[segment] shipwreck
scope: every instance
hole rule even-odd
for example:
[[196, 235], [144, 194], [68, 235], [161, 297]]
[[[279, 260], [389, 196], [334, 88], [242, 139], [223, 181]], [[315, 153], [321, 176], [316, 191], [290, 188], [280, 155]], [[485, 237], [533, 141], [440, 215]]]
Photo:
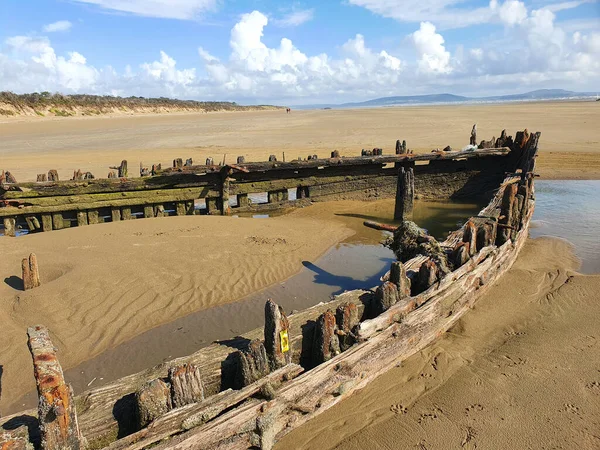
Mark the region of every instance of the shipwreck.
[[[360, 157], [342, 157], [334, 151], [330, 158], [302, 160], [247, 163], [241, 158], [233, 165], [207, 163], [199, 167], [176, 159], [168, 170], [154, 168], [147, 177], [127, 178], [127, 163], [119, 165], [120, 176], [96, 180], [76, 173], [71, 181], [42, 180], [32, 183], [2, 182], [0, 192], [0, 215], [4, 220], [5, 239], [17, 234], [21, 226], [33, 233], [130, 218], [193, 214], [226, 214], [302, 205], [308, 202], [344, 198], [396, 198], [395, 215], [401, 226], [365, 223], [392, 232], [388, 242], [398, 258], [378, 286], [343, 293], [332, 300], [287, 316], [273, 299], [265, 302], [265, 326], [226, 342], [216, 342], [186, 357], [176, 359], [75, 396], [63, 374], [49, 331], [42, 324], [27, 329], [39, 399], [38, 409], [0, 418], [0, 449], [52, 449], [226, 449], [271, 448], [281, 437], [346, 398], [395, 365], [424, 348], [450, 328], [515, 261], [526, 240], [535, 204], [534, 171], [540, 134], [523, 131], [510, 138], [504, 131], [500, 137], [457, 151], [448, 148], [425, 154], [413, 154], [399, 140], [394, 154], [385, 156], [381, 150], [363, 151]], [[483, 197], [489, 201], [486, 207], [440, 243], [410, 221], [415, 194], [422, 198]], [[249, 202], [248, 194], [267, 192], [267, 203]], [[196, 208], [200, 199], [206, 208]]]

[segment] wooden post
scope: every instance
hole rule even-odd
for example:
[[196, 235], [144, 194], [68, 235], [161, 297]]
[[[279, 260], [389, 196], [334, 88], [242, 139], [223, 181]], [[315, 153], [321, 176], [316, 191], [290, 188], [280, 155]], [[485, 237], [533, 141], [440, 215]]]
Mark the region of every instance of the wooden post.
[[4, 235], [7, 236], [15, 237], [16, 235], [16, 219], [13, 217], [5, 217], [4, 220]]
[[131, 208], [129, 207], [122, 207], [121, 210], [121, 216], [122, 220], [132, 220], [134, 217], [131, 212]]
[[291, 363], [291, 351], [290, 344], [291, 340], [289, 334], [289, 322], [282, 308], [269, 299], [265, 305], [265, 325], [264, 329], [265, 347], [269, 359], [271, 370], [275, 370], [288, 364]]
[[144, 206], [144, 217], [147, 218], [153, 218], [154, 216], [154, 207], [151, 205], [148, 205]]
[[500, 246], [510, 239], [511, 234], [510, 223], [513, 216], [513, 206], [516, 201], [516, 196], [518, 189], [517, 184], [512, 184], [506, 185], [503, 194], [501, 206], [501, 215], [498, 222], [500, 226], [496, 234], [496, 245]]
[[78, 450], [83, 448], [81, 435], [79, 431], [76, 411], [72, 388], [65, 381], [61, 366], [57, 359], [54, 346], [50, 339], [47, 328], [40, 326], [28, 328], [28, 345], [33, 359], [34, 371], [39, 399], [38, 408], [38, 417], [43, 450]]
[[412, 291], [413, 296], [422, 292], [426, 290], [435, 283], [438, 279], [438, 269], [434, 261], [429, 258], [426, 262], [421, 265], [418, 273], [416, 283], [414, 283], [414, 288]]
[[356, 304], [351, 302], [347, 302], [337, 307], [336, 312], [336, 321], [338, 328], [339, 347], [341, 351], [344, 351], [351, 347], [356, 341], [356, 329], [360, 323], [360, 318]]
[[173, 168], [178, 169], [182, 169], [183, 165], [183, 161], [182, 158], [178, 158], [174, 160], [173, 161]]
[[469, 249], [470, 245], [469, 242], [459, 242], [453, 250], [452, 257], [453, 255], [453, 263], [456, 269], [462, 266], [470, 259], [470, 253]]
[[24, 290], [28, 290], [32, 289], [41, 285], [39, 274], [39, 269], [36, 256], [33, 252], [29, 257], [22, 260], [22, 276], [23, 286]]
[[469, 244], [468, 248], [469, 256], [474, 256], [477, 252], [477, 229], [473, 221], [469, 220], [465, 225], [463, 239], [463, 241]]
[[55, 181], [53, 182], [59, 181], [59, 178], [57, 170], [51, 169], [53, 170], [49, 170], [48, 175], [48, 181]]
[[315, 329], [315, 333], [314, 337], [312, 361], [315, 366], [329, 360], [340, 353], [341, 351], [338, 337], [336, 333], [337, 328], [335, 314], [330, 310], [328, 310], [317, 319]]
[[309, 187], [307, 186], [298, 186], [296, 192], [296, 198], [299, 199], [309, 198]]
[[232, 172], [231, 169], [223, 169], [221, 175], [221, 214], [226, 216], [231, 215], [231, 208], [229, 203], [230, 197], [230, 180], [229, 176]]
[[43, 214], [42, 217], [42, 228], [43, 232], [52, 231], [52, 226], [53, 222], [52, 215], [50, 214]]
[[155, 217], [164, 217], [165, 215], [165, 209], [163, 204], [158, 204], [160, 205], [156, 205], [154, 209], [154, 213]]
[[120, 221], [121, 219], [121, 212], [120, 208], [116, 207], [112, 207], [111, 210], [111, 221], [113, 222]]
[[186, 214], [185, 202], [176, 202], [176, 215], [179, 216], [185, 216]]
[[154, 379], [141, 387], [136, 393], [136, 400], [138, 408], [138, 424], [141, 429], [148, 426], [151, 422], [165, 414], [172, 409], [171, 393], [168, 385], [160, 379]]
[[406, 167], [401, 167], [399, 171], [397, 182], [397, 190], [396, 194], [394, 218], [396, 220], [408, 220], [412, 217], [414, 200], [414, 171], [412, 167], [404, 168]]
[[237, 388], [243, 388], [257, 381], [270, 373], [269, 361], [264, 344], [260, 340], [256, 339], [250, 342], [247, 349], [238, 352], [238, 368], [235, 383]]
[[237, 197], [237, 203], [238, 207], [245, 207], [249, 205], [249, 203], [248, 194], [238, 194]]
[[243, 156], [238, 156], [237, 159], [237, 164], [244, 164], [245, 162], [245, 157]]
[[59, 230], [64, 228], [64, 222], [63, 218], [62, 213], [53, 213], [52, 216], [52, 226], [54, 230]]
[[207, 212], [212, 215], [212, 214], [216, 214], [219, 210], [218, 205], [218, 201], [219, 199], [214, 197], [210, 197], [205, 199]]
[[98, 210], [90, 210], [87, 212], [88, 218], [88, 224], [98, 224], [100, 220]]
[[470, 145], [478, 146], [477, 145], [477, 128], [476, 124], [474, 124], [471, 132], [470, 141]]
[[47, 180], [47, 174], [37, 174], [37, 182], [46, 182]]
[[29, 231], [35, 231], [40, 229], [41, 227], [40, 223], [36, 216], [28, 216], [25, 218], [27, 223]]
[[118, 174], [119, 178], [126, 178], [128, 175], [128, 164], [126, 160], [123, 160], [120, 165], [118, 169]]
[[390, 269], [390, 282], [394, 283], [397, 287], [398, 291], [398, 299], [401, 299], [410, 296], [411, 288], [411, 282], [407, 275], [406, 268], [403, 263], [399, 261], [394, 261], [396, 262], [392, 262]]
[[375, 317], [389, 309], [392, 306], [398, 302], [399, 298], [398, 288], [397, 285], [390, 281], [386, 281], [376, 289], [374, 298], [372, 304], [372, 315]]
[[170, 367], [168, 376], [171, 386], [171, 396], [173, 407], [176, 408], [204, 400], [204, 390], [201, 376], [200, 369], [194, 365], [190, 364], [186, 364], [176, 367]]
[[77, 220], [78, 226], [83, 226], [88, 225], [88, 215], [86, 211], [78, 211], [77, 214]]

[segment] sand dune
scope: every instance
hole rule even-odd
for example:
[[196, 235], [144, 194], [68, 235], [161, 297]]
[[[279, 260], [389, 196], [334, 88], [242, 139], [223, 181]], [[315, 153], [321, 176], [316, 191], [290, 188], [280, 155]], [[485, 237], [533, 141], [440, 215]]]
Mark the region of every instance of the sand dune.
[[[327, 110], [293, 111], [291, 115], [281, 111], [265, 111], [240, 113], [190, 114], [89, 118], [38, 119], [0, 123], [0, 156], [3, 170], [9, 170], [21, 181], [35, 181], [37, 173], [45, 173], [50, 169], [57, 169], [62, 179], [69, 179], [77, 169], [88, 170], [100, 177], [106, 177], [110, 166], [119, 164], [122, 159], [128, 159], [131, 174], [135, 173], [140, 161], [147, 166], [160, 162], [169, 166], [174, 158], [193, 158], [198, 164], [210, 155], [217, 161], [234, 162], [237, 155], [245, 155], [246, 160], [267, 160], [271, 153], [289, 159], [316, 154], [325, 158], [335, 148], [345, 155], [359, 156], [362, 148], [382, 147], [387, 154], [393, 151], [396, 139], [404, 139], [415, 152], [425, 152], [448, 145], [458, 149], [467, 144], [473, 122], [478, 124], [478, 140], [497, 138], [504, 127], [512, 134], [523, 127], [542, 132], [540, 164], [539, 168], [543, 176], [597, 178], [600, 173], [600, 133], [597, 126], [600, 121], [600, 104], [596, 102], [545, 102], [514, 104], [406, 107], [351, 110]], [[574, 161], [586, 162], [575, 167]]]
[[287, 436], [275, 448], [316, 449], [482, 449], [535, 448], [600, 449], [600, 329], [597, 324], [600, 313], [600, 276], [579, 275], [574, 271], [578, 265], [567, 242], [552, 238], [539, 238], [528, 241], [513, 268], [440, 340], [379, 378], [363, 390]]

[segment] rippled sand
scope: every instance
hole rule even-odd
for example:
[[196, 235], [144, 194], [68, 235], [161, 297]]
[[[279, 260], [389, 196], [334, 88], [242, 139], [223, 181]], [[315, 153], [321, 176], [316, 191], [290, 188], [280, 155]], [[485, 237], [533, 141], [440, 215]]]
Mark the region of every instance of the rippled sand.
[[366, 449], [520, 449], [531, 448], [600, 449], [600, 328], [597, 321], [600, 316], [600, 275], [582, 275], [575, 272], [578, 264], [567, 241], [551, 238], [539, 238], [527, 242], [515, 264], [444, 337], [380, 377], [364, 389], [288, 435], [274, 448], [359, 450]]

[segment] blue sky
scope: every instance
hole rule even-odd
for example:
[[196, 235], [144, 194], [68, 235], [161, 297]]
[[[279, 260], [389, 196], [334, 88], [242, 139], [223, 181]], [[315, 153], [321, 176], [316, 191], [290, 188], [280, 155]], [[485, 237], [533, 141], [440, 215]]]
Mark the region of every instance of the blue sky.
[[448, 92], [474, 96], [520, 92], [540, 88], [562, 88], [588, 92], [600, 89], [600, 4], [596, 1], [574, 0], [494, 0], [488, 1], [442, 0], [345, 0], [284, 2], [259, 0], [0, 0], [0, 89], [18, 92], [47, 91], [120, 95], [166, 96], [182, 98], [289, 104], [356, 101], [382, 96]]

